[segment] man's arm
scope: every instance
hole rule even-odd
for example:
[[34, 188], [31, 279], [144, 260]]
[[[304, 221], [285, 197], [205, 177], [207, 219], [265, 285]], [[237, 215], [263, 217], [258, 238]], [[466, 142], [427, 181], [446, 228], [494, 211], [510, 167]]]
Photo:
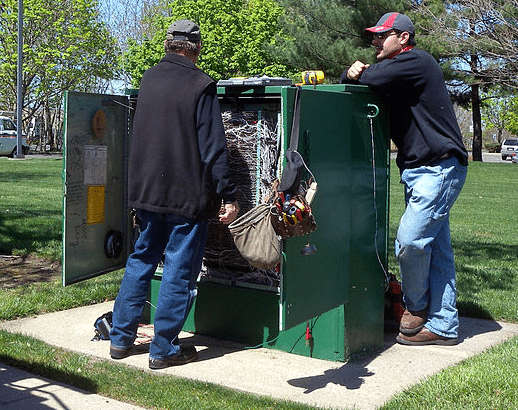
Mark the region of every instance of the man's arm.
[[223, 198], [224, 206], [224, 211], [219, 215], [219, 219], [223, 224], [228, 224], [235, 220], [239, 211], [239, 207], [235, 197], [236, 188], [234, 184], [230, 182], [228, 163], [228, 153], [224, 129], [221, 117], [221, 112], [217, 96], [216, 87], [209, 86], [202, 95], [199, 102], [197, 115], [198, 131], [198, 136], [200, 148], [200, 154], [203, 162], [210, 167], [217, 194]]
[[364, 64], [364, 63], [360, 61], [356, 61], [352, 66], [350, 66], [346, 73], [346, 78], [349, 80], [358, 81], [365, 70], [370, 67], [370, 64]]

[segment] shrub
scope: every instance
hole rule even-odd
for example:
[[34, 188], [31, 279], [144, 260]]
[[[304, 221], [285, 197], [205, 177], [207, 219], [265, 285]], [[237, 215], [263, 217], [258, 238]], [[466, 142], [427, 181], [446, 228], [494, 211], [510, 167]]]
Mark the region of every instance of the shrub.
[[495, 142], [491, 142], [489, 143], [485, 143], [485, 149], [490, 153], [500, 153], [501, 149], [501, 145], [499, 143]]

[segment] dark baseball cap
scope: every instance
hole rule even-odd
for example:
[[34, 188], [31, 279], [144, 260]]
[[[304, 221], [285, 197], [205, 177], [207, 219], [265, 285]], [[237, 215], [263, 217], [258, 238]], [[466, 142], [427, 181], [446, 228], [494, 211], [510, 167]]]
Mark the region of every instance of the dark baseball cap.
[[199, 26], [195, 23], [187, 19], [184, 19], [173, 22], [167, 31], [167, 40], [173, 40], [186, 41], [197, 42], [201, 41], [201, 37], [200, 30]]
[[366, 29], [367, 32], [374, 33], [382, 33], [391, 30], [405, 31], [411, 34], [415, 34], [415, 29], [413, 24], [409, 17], [403, 14], [396, 12], [391, 12], [383, 15], [379, 20], [375, 26]]

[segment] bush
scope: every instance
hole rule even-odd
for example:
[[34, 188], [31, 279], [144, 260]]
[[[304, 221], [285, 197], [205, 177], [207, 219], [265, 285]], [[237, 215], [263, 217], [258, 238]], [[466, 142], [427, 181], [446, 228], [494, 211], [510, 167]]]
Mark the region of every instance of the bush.
[[501, 144], [495, 142], [491, 142], [489, 143], [485, 143], [485, 149], [490, 153], [500, 153], [501, 149]]

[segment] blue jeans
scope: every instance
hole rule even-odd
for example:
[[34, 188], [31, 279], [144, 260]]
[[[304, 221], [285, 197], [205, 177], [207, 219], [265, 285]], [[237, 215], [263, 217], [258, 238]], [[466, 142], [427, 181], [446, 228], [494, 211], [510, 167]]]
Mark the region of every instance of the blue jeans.
[[207, 222], [194, 220], [167, 214], [162, 214], [138, 210], [137, 215], [140, 220], [140, 233], [132, 253], [127, 261], [125, 273], [113, 308], [113, 325], [110, 336], [112, 346], [120, 348], [131, 346], [134, 342], [151, 280], [163, 255], [165, 256], [162, 278], [160, 285], [154, 321], [154, 337], [151, 343], [149, 355], [151, 359], [161, 360], [169, 358], [179, 353], [178, 335], [183, 326], [196, 295], [196, 280], [200, 271], [207, 234]]
[[467, 167], [460, 164], [454, 156], [446, 159], [439, 160], [429, 165], [403, 171], [401, 177], [402, 182], [405, 186], [406, 209], [401, 219], [397, 234], [395, 249], [402, 277], [402, 288], [407, 309], [411, 311], [427, 310], [428, 314], [425, 327], [431, 331], [442, 336], [454, 338], [458, 333], [458, 313], [456, 305], [456, 285], [454, 259], [450, 236], [449, 217], [450, 211], [462, 188], [467, 174]]

